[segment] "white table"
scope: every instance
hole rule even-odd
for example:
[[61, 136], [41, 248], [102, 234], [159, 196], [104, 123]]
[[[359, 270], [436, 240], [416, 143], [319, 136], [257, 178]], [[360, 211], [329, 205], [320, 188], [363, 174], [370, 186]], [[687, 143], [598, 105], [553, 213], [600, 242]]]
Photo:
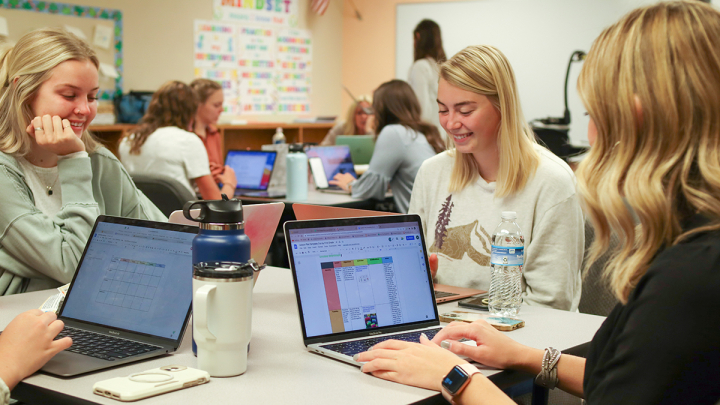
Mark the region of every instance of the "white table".
[[[140, 404], [240, 403], [345, 404], [403, 404], [436, 398], [437, 392], [406, 386], [378, 379], [360, 372], [358, 368], [306, 351], [303, 345], [293, 284], [290, 269], [267, 267], [260, 276], [254, 290], [253, 329], [247, 372], [241, 376], [229, 378], [214, 378], [207, 384], [142, 400]], [[197, 362], [190, 349], [190, 333], [188, 330], [179, 351], [175, 354], [74, 378], [64, 379], [38, 373], [24, 380], [13, 392], [13, 398], [32, 403], [96, 403], [117, 405], [119, 402], [92, 394], [92, 385], [98, 381], [172, 364], [197, 367]], [[580, 345], [590, 340], [604, 319], [596, 316], [535, 307], [523, 306], [520, 317], [526, 321], [526, 327], [509, 333], [515, 340], [528, 345], [541, 348], [551, 345], [562, 350]], [[17, 314], [29, 309], [39, 307], [52, 292], [48, 290], [0, 298], [0, 328], [4, 328]], [[506, 384], [519, 373], [493, 370], [483, 372], [499, 385]], [[440, 313], [457, 308], [455, 303], [446, 303], [439, 308]]]

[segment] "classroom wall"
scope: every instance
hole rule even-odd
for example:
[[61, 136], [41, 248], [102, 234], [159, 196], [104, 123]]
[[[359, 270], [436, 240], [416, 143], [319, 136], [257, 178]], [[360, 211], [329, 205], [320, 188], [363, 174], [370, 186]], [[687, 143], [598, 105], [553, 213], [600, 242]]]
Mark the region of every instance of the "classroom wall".
[[[82, 0], [68, 3], [89, 6], [118, 9], [123, 12], [125, 92], [132, 90], [155, 90], [165, 81], [174, 79], [189, 82], [194, 78], [193, 55], [193, 20], [198, 19], [212, 20], [213, 13], [212, 0]], [[313, 34], [313, 77], [311, 98], [313, 115], [340, 115], [341, 88], [343, 0], [333, 0], [332, 5], [322, 17], [318, 16], [309, 9], [309, 0], [300, 2], [298, 28], [311, 30]], [[270, 116], [244, 117], [251, 120], [291, 120], [297, 116]], [[37, 13], [24, 11], [25, 18], [32, 20]], [[13, 30], [13, 21], [8, 19], [9, 30]], [[0, 8], [0, 16], [4, 10]]]

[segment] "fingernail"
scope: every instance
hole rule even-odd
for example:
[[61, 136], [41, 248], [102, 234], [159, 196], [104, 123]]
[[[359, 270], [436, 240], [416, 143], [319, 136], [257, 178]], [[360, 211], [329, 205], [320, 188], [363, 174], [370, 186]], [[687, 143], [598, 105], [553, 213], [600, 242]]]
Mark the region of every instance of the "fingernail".
[[451, 342], [447, 340], [443, 340], [440, 346], [445, 349], [448, 350], [449, 350], [451, 346]]
[[426, 334], [425, 333], [421, 333], [421, 337], [425, 337], [424, 338], [429, 340]]
[[360, 353], [356, 354], [353, 356], [353, 360], [356, 361], [358, 360], [359, 354]]

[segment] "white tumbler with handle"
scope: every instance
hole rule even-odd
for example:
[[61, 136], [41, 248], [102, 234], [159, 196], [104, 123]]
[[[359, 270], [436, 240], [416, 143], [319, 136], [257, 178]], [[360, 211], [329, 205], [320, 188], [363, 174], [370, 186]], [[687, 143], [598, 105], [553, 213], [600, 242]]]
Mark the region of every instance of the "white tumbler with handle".
[[193, 283], [193, 330], [198, 349], [197, 357], [199, 369], [207, 371], [212, 377], [227, 377], [243, 374], [247, 369], [248, 346], [251, 338], [253, 273], [260, 269], [253, 260], [247, 263], [219, 262], [207, 262], [199, 263], [194, 266]]

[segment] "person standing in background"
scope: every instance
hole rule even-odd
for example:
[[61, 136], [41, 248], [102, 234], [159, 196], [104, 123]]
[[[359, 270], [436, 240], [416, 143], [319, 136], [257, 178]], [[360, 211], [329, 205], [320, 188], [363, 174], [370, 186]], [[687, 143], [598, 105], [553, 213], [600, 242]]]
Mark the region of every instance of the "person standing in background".
[[203, 142], [207, 152], [209, 163], [209, 167], [214, 180], [217, 184], [221, 182], [220, 175], [225, 171], [224, 161], [222, 139], [216, 126], [223, 110], [224, 97], [222, 87], [219, 83], [208, 79], [199, 78], [192, 81], [189, 85], [197, 95], [199, 104], [194, 124], [194, 133], [198, 135]]
[[348, 109], [345, 121], [338, 122], [328, 133], [323, 139], [319, 146], [331, 146], [335, 145], [337, 136], [342, 135], [368, 135], [374, 133], [374, 121], [372, 118], [373, 112], [371, 106], [373, 100], [369, 97], [363, 95], [354, 100]]
[[422, 112], [422, 120], [435, 124], [444, 140], [446, 137], [439, 120], [437, 103], [439, 71], [438, 66], [447, 59], [443, 48], [440, 27], [436, 22], [425, 18], [416, 27], [413, 32], [414, 46], [414, 62], [409, 70], [408, 82], [417, 96]]

